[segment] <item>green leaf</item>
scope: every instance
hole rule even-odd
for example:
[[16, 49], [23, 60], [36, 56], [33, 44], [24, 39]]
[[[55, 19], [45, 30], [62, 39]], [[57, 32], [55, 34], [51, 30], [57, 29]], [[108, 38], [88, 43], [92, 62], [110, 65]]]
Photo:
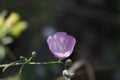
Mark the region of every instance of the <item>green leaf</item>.
[[13, 42], [13, 38], [9, 36], [1, 38], [2, 44], [7, 45]]
[[6, 54], [5, 55], [5, 50], [4, 46], [0, 45], [0, 60], [4, 59], [4, 58]]

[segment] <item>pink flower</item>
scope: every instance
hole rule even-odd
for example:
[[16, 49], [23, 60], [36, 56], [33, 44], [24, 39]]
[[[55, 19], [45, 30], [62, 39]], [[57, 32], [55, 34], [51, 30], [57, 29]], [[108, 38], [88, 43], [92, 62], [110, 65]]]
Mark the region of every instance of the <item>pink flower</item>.
[[73, 36], [69, 35], [68, 36], [66, 32], [59, 32], [55, 33], [53, 36], [49, 36], [47, 40], [48, 45], [50, 50], [54, 55], [55, 57], [60, 59], [64, 59], [68, 57], [72, 54], [76, 41], [76, 40]]

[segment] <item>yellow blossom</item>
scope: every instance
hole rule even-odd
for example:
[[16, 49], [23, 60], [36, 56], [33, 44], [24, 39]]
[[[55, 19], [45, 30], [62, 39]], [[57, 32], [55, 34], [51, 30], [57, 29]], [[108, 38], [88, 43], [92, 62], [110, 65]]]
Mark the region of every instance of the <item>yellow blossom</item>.
[[19, 21], [21, 22], [17, 22], [10, 30], [10, 34], [16, 37], [18, 37], [21, 33], [23, 31], [27, 28], [27, 23], [24, 21]]
[[12, 12], [5, 21], [3, 26], [4, 28], [3, 27], [3, 32], [10, 29], [17, 21], [18, 23], [18, 21], [20, 18], [19, 14], [15, 12]]

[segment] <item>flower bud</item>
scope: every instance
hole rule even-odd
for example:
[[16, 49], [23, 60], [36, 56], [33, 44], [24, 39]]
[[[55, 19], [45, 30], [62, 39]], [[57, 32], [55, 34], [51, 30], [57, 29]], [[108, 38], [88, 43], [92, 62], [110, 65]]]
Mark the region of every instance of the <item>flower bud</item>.
[[63, 73], [62, 73], [64, 77], [65, 75], [65, 78], [69, 79], [73, 77], [74, 75], [74, 73], [70, 72], [69, 71], [65, 69], [64, 71], [63, 69]]
[[34, 50], [32, 53], [33, 58], [34, 57], [36, 56], [36, 52]]
[[20, 59], [22, 59], [26, 61], [27, 61], [27, 58], [23, 57], [24, 56], [20, 56]]
[[72, 65], [72, 60], [71, 59], [67, 59], [65, 62], [65, 66], [68, 67]]

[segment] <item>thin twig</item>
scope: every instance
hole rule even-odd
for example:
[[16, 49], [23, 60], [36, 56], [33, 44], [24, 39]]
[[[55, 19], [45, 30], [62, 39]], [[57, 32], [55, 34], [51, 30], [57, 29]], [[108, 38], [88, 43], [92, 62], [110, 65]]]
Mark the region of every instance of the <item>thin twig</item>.
[[91, 64], [87, 63], [89, 64], [84, 65], [86, 66], [86, 72], [88, 76], [88, 79], [91, 80], [95, 80], [95, 73], [93, 68]]
[[[58, 64], [63, 62], [60, 61], [54, 61], [50, 62], [32, 62], [26, 63], [22, 62], [18, 63], [20, 62], [12, 64], [11, 66], [16, 66], [25, 64], [30, 65], [34, 65], [47, 64]], [[0, 68], [4, 67], [10, 64], [11, 63], [7, 64], [4, 64], [0, 65]]]

